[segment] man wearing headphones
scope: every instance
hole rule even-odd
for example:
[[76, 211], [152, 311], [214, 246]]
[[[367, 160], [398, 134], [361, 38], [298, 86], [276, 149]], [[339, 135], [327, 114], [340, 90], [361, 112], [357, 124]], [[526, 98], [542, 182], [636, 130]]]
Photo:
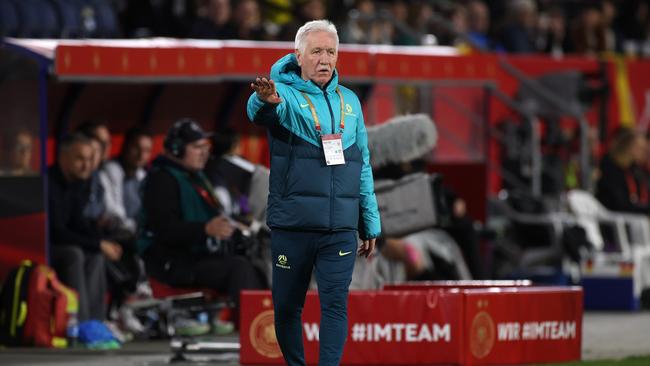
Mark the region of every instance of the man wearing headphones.
[[164, 141], [164, 153], [153, 161], [151, 172], [144, 182], [142, 228], [138, 241], [138, 249], [145, 261], [149, 275], [166, 284], [177, 287], [195, 287], [212, 288], [229, 294], [238, 306], [240, 290], [262, 288], [263, 283], [250, 261], [244, 257], [225, 253], [219, 249], [233, 234], [239, 225], [222, 214], [222, 207], [215, 195], [213, 188], [202, 171], [208, 159], [210, 146], [208, 136], [195, 121], [186, 118], [178, 121], [171, 127]]

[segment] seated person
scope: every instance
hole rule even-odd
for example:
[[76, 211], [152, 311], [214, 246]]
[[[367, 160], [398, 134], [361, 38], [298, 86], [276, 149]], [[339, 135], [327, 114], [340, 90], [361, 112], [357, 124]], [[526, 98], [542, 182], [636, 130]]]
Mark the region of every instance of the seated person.
[[[206, 175], [215, 188], [215, 193], [223, 207], [224, 213], [230, 216], [236, 215], [242, 217], [248, 214], [247, 189], [255, 166], [251, 163], [243, 159], [238, 157], [233, 153], [238, 143], [238, 135], [230, 129], [226, 128], [217, 132], [213, 136], [212, 153], [208, 161], [204, 170]], [[247, 165], [246, 169], [231, 162], [228, 158], [235, 158]]]
[[607, 208], [614, 211], [627, 212], [643, 214], [650, 214], [650, 201], [647, 182], [642, 176], [640, 166], [644, 164], [646, 157], [646, 142], [644, 136], [633, 130], [624, 128], [617, 132], [612, 141], [609, 151], [602, 159], [600, 163], [600, 176], [596, 188], [596, 198]]
[[180, 119], [169, 130], [164, 142], [164, 153], [155, 159], [150, 172], [144, 183], [143, 192], [143, 214], [137, 248], [144, 258], [148, 274], [158, 280], [174, 287], [201, 287], [226, 292], [238, 307], [240, 290], [262, 288], [264, 284], [249, 259], [222, 250], [238, 228], [238, 224], [223, 214], [221, 206], [214, 194], [214, 190], [203, 172], [209, 153], [210, 143], [207, 135], [196, 122], [190, 119]]
[[[412, 280], [456, 279], [464, 273], [465, 263], [473, 279], [484, 279], [485, 275], [479, 249], [480, 245], [479, 234], [474, 226], [473, 220], [467, 215], [466, 202], [455, 194], [453, 190], [447, 186], [441, 185], [434, 190], [436, 196], [431, 204], [436, 206], [436, 213], [438, 221], [438, 228], [445, 232], [457, 245], [462, 255], [463, 264], [450, 265], [434, 256], [430, 256], [435, 268], [429, 268], [425, 265], [427, 261], [422, 258], [423, 253], [419, 253], [406, 237], [398, 238], [381, 238], [378, 242], [378, 249], [386, 258], [404, 263], [407, 279]], [[416, 159], [407, 163], [397, 164], [390, 164], [374, 172], [375, 179], [388, 179], [397, 180], [407, 175], [418, 172], [426, 172], [426, 161], [422, 159]]]
[[48, 170], [50, 247], [51, 264], [64, 284], [76, 290], [79, 296], [79, 321], [94, 319], [102, 321], [105, 317], [104, 297], [106, 290], [105, 257], [112, 261], [121, 257], [121, 248], [117, 243], [102, 239], [96, 227], [82, 212], [88, 201], [87, 181], [92, 172], [93, 149], [90, 140], [82, 135], [76, 134], [62, 140], [59, 145], [59, 152], [56, 164]]
[[479, 280], [486, 279], [486, 275], [483, 262], [480, 251], [480, 235], [474, 224], [474, 220], [468, 215], [466, 201], [460, 197], [448, 186], [440, 186], [441, 190], [442, 188], [444, 204], [448, 209], [446, 222], [440, 226], [444, 230], [457, 242], [474, 280]]
[[151, 136], [145, 131], [139, 128], [132, 128], [126, 132], [122, 149], [117, 159], [106, 162], [104, 168], [107, 184], [104, 185], [106, 206], [107, 213], [117, 221], [119, 227], [131, 235], [135, 235], [136, 229], [137, 215], [141, 208], [140, 187], [146, 176], [145, 168], [151, 158], [152, 146], [153, 142]]
[[84, 184], [87, 200], [82, 213], [85, 218], [95, 227], [101, 238], [113, 241], [119, 248], [120, 255], [107, 261], [105, 265], [107, 272], [107, 280], [108, 290], [111, 294], [109, 308], [109, 317], [112, 321], [117, 315], [116, 311], [121, 308], [128, 296], [134, 292], [141, 272], [138, 260], [135, 253], [134, 233], [121, 228], [119, 219], [113, 213], [108, 211], [106, 186], [104, 182], [106, 175], [106, 165], [104, 161], [106, 145], [96, 132], [89, 130], [80, 129], [76, 131], [89, 139], [93, 150], [91, 166], [91, 174]]
[[105, 124], [83, 124], [79, 130], [90, 138], [94, 147], [94, 171], [89, 182], [90, 199], [84, 212], [97, 226], [103, 236], [116, 241], [121, 246], [122, 254], [118, 261], [107, 261], [108, 284], [111, 295], [109, 317], [119, 321], [128, 330], [138, 332], [143, 329], [134, 317], [130, 316], [127, 304], [130, 298], [137, 296], [149, 297], [151, 293], [144, 272], [144, 265], [136, 252], [135, 244], [137, 215], [141, 207], [140, 186], [146, 175], [144, 168], [151, 156], [152, 137], [139, 128], [133, 128], [127, 131], [120, 155], [117, 159], [105, 161], [108, 157], [106, 141], [110, 141], [110, 134]]
[[7, 160], [2, 170], [0, 170], [0, 175], [19, 176], [31, 176], [37, 174], [32, 165], [33, 155], [34, 139], [32, 133], [27, 130], [22, 129], [8, 134], [3, 146], [6, 152], [4, 158]]
[[97, 138], [101, 142], [102, 146], [102, 154], [100, 160], [101, 164], [105, 163], [110, 159], [111, 155], [112, 147], [112, 143], [110, 131], [108, 127], [108, 122], [104, 121], [95, 121], [89, 120], [79, 125], [76, 130], [84, 135]]
[[107, 231], [109, 226], [110, 219], [106, 215], [105, 192], [100, 180], [100, 170], [102, 161], [103, 147], [102, 143], [97, 137], [90, 135], [84, 135], [90, 142], [93, 152], [91, 162], [91, 172], [90, 176], [86, 181], [85, 187], [88, 192], [88, 199], [82, 214], [92, 221], [96, 223], [100, 232]]

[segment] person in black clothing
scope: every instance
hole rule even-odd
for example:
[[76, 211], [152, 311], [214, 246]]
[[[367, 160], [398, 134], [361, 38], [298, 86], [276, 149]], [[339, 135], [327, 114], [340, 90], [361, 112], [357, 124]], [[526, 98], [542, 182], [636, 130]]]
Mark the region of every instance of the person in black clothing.
[[294, 19], [288, 23], [284, 25], [280, 31], [278, 38], [283, 41], [294, 41], [296, 33], [300, 27], [307, 22], [312, 20], [325, 19], [327, 16], [327, 11], [325, 2], [321, 0], [308, 0], [294, 4]]
[[474, 220], [467, 214], [467, 205], [465, 200], [457, 195], [455, 191], [448, 186], [442, 186], [445, 203], [448, 209], [447, 216], [447, 221], [442, 227], [458, 244], [470, 271], [473, 279], [480, 280], [485, 279], [486, 275], [483, 262], [480, 251], [480, 236], [478, 231], [474, 225]]
[[192, 26], [189, 37], [193, 38], [204, 39], [236, 39], [236, 28], [233, 22], [232, 15], [232, 6], [229, 0], [209, 0], [205, 9], [205, 15], [197, 18]]
[[165, 153], [154, 160], [151, 171], [144, 183], [143, 196], [143, 228], [138, 241], [138, 249], [143, 255], [149, 275], [164, 283], [177, 287], [197, 287], [210, 288], [228, 293], [238, 306], [240, 290], [262, 288], [263, 282], [248, 258], [228, 252], [228, 243], [239, 234], [240, 225], [223, 214], [221, 206], [203, 170], [209, 155], [210, 144], [206, 134], [194, 120], [182, 119], [173, 125], [164, 142]]
[[92, 163], [93, 151], [89, 139], [81, 135], [73, 135], [60, 142], [60, 148], [57, 163], [48, 170], [49, 205], [50, 253], [51, 264], [64, 284], [76, 290], [79, 296], [79, 320], [83, 321], [91, 319], [103, 320], [105, 316], [104, 295], [106, 291], [105, 258], [116, 261], [121, 255], [121, 248], [117, 243], [102, 239], [95, 225], [82, 212], [88, 200], [88, 191], [85, 186], [92, 172]]
[[501, 27], [499, 32], [500, 43], [504, 46], [507, 51], [514, 53], [535, 53], [538, 51], [535, 42], [536, 23], [538, 18], [536, 1], [531, 0], [514, 0], [508, 3], [508, 17], [505, 23]]
[[644, 161], [646, 152], [645, 139], [642, 135], [631, 129], [621, 129], [613, 139], [609, 152], [602, 159], [600, 163], [600, 178], [597, 183], [596, 198], [607, 208], [614, 211], [628, 212], [646, 214], [650, 214], [650, 202], [647, 184], [639, 180], [638, 172], [640, 168], [638, 164]]

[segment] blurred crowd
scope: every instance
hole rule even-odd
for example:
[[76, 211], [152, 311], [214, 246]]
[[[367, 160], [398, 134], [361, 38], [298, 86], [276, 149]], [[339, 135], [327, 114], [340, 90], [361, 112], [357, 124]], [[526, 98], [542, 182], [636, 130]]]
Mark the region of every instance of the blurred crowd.
[[567, 54], [593, 55], [604, 52], [615, 52], [639, 56], [650, 55], [648, 36], [650, 29], [650, 3], [646, 0], [573, 0], [569, 1], [549, 0], [459, 0], [399, 0], [395, 1], [347, 0], [146, 0], [140, 1], [118, 0], [37, 0], [29, 2], [14, 0], [0, 0], [0, 33], [6, 36], [44, 38], [134, 38], [160, 36], [184, 38], [292, 41], [298, 26], [309, 20], [327, 18], [339, 26], [342, 43], [413, 45], [471, 45], [481, 50], [521, 53], [549, 53], [557, 57]]
[[627, 54], [650, 55], [650, 44], [646, 41], [650, 29], [649, 2], [637, 0], [615, 1], [502, 0], [489, 2], [480, 0], [456, 1], [394, 1], [348, 0], [329, 1], [315, 0], [298, 1], [284, 0], [249, 0], [234, 2], [226, 0], [204, 0], [200, 1], [184, 1], [185, 14], [168, 14], [176, 21], [160, 21], [155, 24], [142, 24], [142, 19], [156, 19], [141, 15], [156, 11], [149, 2], [131, 2], [122, 8], [124, 30], [127, 36], [168, 35], [179, 37], [292, 41], [298, 25], [313, 19], [330, 18], [339, 26], [343, 43], [411, 45], [455, 45], [466, 43], [483, 50], [504, 51], [519, 53], [550, 53], [557, 56], [568, 53], [587, 54], [591, 55], [602, 52], [623, 52]]

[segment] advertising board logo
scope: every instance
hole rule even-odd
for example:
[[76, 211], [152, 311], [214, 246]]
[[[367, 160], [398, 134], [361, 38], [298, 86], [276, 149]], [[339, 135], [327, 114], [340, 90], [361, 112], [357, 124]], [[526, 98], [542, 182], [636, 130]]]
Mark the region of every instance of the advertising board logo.
[[270, 358], [277, 358], [282, 355], [276, 337], [274, 323], [274, 314], [273, 310], [266, 310], [257, 315], [256, 317], [252, 322], [249, 331], [251, 346], [261, 355]]
[[476, 358], [481, 359], [490, 354], [495, 342], [495, 336], [496, 334], [494, 321], [488, 313], [484, 311], [480, 311], [475, 316], [472, 322], [470, 333], [470, 348], [471, 352]]

